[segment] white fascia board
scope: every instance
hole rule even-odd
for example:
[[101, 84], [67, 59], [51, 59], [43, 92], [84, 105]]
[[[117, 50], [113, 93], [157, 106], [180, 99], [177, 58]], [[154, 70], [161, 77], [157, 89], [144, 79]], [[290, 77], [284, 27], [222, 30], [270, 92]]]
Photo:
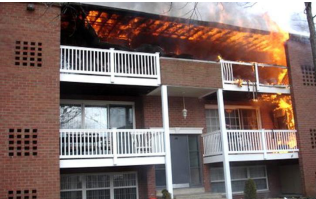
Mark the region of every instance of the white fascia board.
[[119, 158], [116, 160], [116, 164], [115, 165], [112, 158], [106, 158], [108, 159], [103, 158], [95, 159], [74, 159], [60, 160], [60, 168], [73, 168], [94, 167], [103, 167], [124, 166], [131, 166], [144, 165], [165, 164], [165, 157], [139, 157], [135, 158]]

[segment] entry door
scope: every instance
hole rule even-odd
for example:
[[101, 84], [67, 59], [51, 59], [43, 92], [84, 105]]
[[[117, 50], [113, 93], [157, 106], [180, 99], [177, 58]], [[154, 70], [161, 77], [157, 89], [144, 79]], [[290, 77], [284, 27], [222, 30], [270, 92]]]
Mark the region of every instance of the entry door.
[[[171, 155], [172, 166], [173, 182], [174, 188], [180, 188], [196, 186], [201, 186], [201, 170], [199, 154], [199, 150], [198, 135], [170, 135]], [[156, 165], [156, 185], [159, 187], [165, 187], [166, 183], [165, 169], [165, 165]]]
[[172, 165], [172, 172], [174, 188], [187, 187], [189, 187], [190, 183], [190, 166], [189, 157], [188, 140], [188, 136], [186, 135], [171, 135], [170, 138], [171, 149]]

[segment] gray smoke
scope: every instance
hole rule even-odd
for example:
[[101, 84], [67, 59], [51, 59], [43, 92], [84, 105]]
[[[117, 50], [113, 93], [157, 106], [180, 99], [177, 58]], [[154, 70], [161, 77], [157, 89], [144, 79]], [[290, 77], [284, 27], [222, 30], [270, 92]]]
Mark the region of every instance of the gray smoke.
[[164, 2], [152, 2], [148, 3], [144, 2], [139, 2], [135, 3], [129, 2], [107, 2], [83, 3], [86, 4], [91, 4], [96, 5], [130, 10], [148, 13], [189, 19], [189, 18], [197, 20], [223, 23], [242, 27], [272, 31], [278, 31], [266, 23], [264, 16], [267, 15], [284, 30], [292, 33], [308, 35], [308, 28], [305, 14], [304, 13], [304, 2], [292, 2], [276, 1], [274, 2], [260, 2], [256, 3], [250, 2], [237, 2], [227, 3], [205, 2], [200, 2], [197, 4], [193, 2], [187, 2], [189, 3], [181, 2], [172, 3]]

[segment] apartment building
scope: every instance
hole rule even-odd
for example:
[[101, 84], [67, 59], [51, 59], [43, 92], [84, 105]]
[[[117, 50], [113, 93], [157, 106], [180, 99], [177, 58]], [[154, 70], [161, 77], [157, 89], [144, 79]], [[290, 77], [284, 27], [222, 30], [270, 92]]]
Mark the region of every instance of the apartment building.
[[87, 5], [54, 5], [19, 3], [2, 3], [0, 7], [1, 18], [0, 29], [1, 91], [0, 132], [2, 143], [0, 147], [1, 183], [0, 198], [13, 199], [57, 198], [66, 199], [142, 199], [159, 197], [163, 188], [178, 198], [242, 198], [245, 180], [254, 178], [260, 198], [287, 196], [316, 196], [315, 165], [316, 129], [314, 120], [316, 91], [316, 84], [308, 38], [247, 29], [215, 23], [192, 22], [182, 19], [164, 17], [151, 14]]

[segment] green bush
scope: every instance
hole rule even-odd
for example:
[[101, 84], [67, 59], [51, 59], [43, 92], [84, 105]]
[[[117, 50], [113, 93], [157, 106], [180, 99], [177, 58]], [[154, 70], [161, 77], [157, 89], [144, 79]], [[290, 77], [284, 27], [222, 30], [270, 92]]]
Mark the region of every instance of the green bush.
[[171, 196], [169, 192], [167, 191], [169, 190], [163, 189], [162, 192], [162, 198], [165, 199], [171, 199]]
[[244, 192], [244, 199], [257, 199], [257, 191], [255, 183], [252, 179], [248, 179], [250, 180], [247, 180], [245, 185]]

